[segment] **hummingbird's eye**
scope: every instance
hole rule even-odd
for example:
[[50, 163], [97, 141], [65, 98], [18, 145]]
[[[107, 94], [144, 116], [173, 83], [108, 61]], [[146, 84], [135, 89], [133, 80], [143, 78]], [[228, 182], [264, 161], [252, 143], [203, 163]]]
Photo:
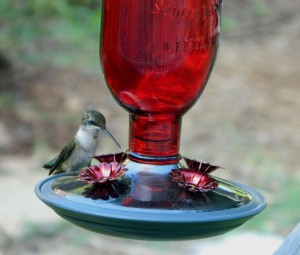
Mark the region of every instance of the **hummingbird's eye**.
[[90, 124], [94, 126], [98, 126], [98, 125], [93, 119], [89, 119], [88, 123], [89, 121], [89, 125]]

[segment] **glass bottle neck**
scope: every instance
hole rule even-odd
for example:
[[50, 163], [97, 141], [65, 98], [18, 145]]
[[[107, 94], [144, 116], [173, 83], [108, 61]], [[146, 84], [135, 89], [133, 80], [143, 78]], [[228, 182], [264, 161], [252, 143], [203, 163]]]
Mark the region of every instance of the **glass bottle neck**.
[[179, 147], [180, 141], [181, 117], [170, 115], [147, 115], [143, 116], [135, 115], [130, 115], [129, 151], [128, 155], [131, 160], [142, 163], [146, 163], [160, 165], [175, 163], [180, 160]]

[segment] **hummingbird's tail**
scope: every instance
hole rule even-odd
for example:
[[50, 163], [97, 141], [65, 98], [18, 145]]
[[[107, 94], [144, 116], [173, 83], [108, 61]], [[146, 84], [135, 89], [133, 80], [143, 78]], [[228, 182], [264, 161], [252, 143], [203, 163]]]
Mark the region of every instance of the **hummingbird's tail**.
[[56, 155], [55, 157], [46, 163], [42, 166], [44, 169], [48, 170], [52, 168], [56, 162], [58, 157]]

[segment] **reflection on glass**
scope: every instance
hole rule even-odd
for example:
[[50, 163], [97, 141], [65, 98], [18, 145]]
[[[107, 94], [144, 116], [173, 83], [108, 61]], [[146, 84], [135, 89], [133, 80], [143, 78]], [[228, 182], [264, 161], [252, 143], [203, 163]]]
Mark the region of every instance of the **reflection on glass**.
[[170, 210], [186, 210], [215, 211], [241, 207], [250, 203], [251, 197], [246, 191], [233, 184], [221, 179], [216, 178], [219, 185], [214, 191], [210, 191], [203, 193], [198, 193], [188, 192], [184, 189], [180, 189], [177, 184], [171, 181], [168, 175], [148, 175], [148, 178], [145, 178], [144, 174], [138, 174], [131, 180], [127, 178], [100, 186], [87, 184], [79, 180], [77, 176], [69, 177], [62, 177], [58, 178], [52, 183], [51, 187], [54, 192], [60, 196], [64, 197], [68, 196], [69, 199], [80, 201], [82, 204], [89, 203], [86, 198], [106, 200], [113, 202], [111, 205], [117, 208], [125, 206], [135, 208], [149, 208], [154, 209], [156, 208]]

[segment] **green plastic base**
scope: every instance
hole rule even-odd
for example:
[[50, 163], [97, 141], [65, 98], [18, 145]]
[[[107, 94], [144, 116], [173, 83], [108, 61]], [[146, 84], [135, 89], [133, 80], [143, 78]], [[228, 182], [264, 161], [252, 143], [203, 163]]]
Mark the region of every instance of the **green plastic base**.
[[145, 180], [145, 174], [141, 175], [142, 172], [136, 171], [138, 163], [131, 163], [131, 169], [126, 176], [129, 185], [127, 190], [118, 197], [105, 200], [88, 198], [86, 191], [90, 189], [90, 185], [80, 181], [77, 176], [66, 176], [62, 174], [46, 178], [37, 184], [35, 191], [38, 197], [59, 215], [70, 222], [88, 230], [103, 234], [125, 238], [145, 240], [186, 240], [210, 237], [223, 234], [240, 226], [266, 208], [266, 200], [260, 193], [250, 187], [237, 183], [216, 178], [219, 185], [216, 189], [196, 196], [183, 191], [174, 183], [168, 180], [168, 167], [164, 166], [165, 172], [160, 169], [160, 174], [146, 166], [148, 171]]

